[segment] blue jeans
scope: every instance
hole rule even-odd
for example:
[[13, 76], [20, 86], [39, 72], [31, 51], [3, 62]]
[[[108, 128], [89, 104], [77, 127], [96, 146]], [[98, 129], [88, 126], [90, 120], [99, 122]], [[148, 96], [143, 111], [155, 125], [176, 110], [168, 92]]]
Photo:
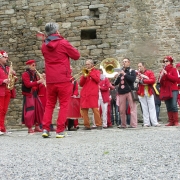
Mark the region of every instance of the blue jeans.
[[166, 107], [168, 112], [178, 112], [177, 101], [178, 91], [176, 90], [177, 91], [172, 91], [172, 93], [173, 97], [165, 101]]
[[157, 120], [159, 120], [160, 108], [161, 105], [157, 104], [155, 104], [156, 112]]
[[[115, 121], [117, 126], [120, 125], [120, 120], [119, 111], [118, 107], [119, 108], [116, 104], [116, 101], [112, 99], [111, 102], [111, 121], [112, 125], [114, 125]], [[115, 115], [115, 120], [114, 117], [114, 113]]]

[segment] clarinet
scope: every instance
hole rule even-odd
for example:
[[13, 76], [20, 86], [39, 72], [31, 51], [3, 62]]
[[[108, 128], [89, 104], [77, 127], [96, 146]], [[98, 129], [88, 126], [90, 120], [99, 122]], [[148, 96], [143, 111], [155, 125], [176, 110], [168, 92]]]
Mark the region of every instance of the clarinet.
[[[115, 83], [120, 76], [120, 73], [114, 80], [113, 84], [115, 84]], [[120, 71], [123, 70], [124, 70], [124, 65], [120, 70]]]
[[[158, 82], [159, 84], [164, 74], [161, 75], [161, 72], [160, 75], [158, 79]], [[165, 70], [166, 66], [164, 65], [162, 70]]]

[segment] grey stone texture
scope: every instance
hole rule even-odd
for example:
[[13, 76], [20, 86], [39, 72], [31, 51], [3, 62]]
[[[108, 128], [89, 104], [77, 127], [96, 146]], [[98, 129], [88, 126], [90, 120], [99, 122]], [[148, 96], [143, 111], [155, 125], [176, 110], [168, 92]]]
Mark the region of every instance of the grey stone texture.
[[[37, 62], [37, 69], [41, 71], [43, 67], [43, 57], [40, 50], [42, 41], [36, 38], [37, 31], [44, 32], [44, 26], [47, 22], [51, 21], [59, 23], [61, 35], [68, 39], [80, 50], [81, 54], [80, 60], [72, 63], [75, 75], [84, 64], [85, 59], [90, 58], [100, 61], [108, 57], [112, 57], [120, 61], [125, 57], [129, 57], [132, 61], [132, 68], [137, 69], [137, 63], [141, 61], [146, 62], [148, 68], [153, 69], [157, 76], [162, 66], [161, 62], [165, 55], [172, 55], [177, 63], [179, 61], [180, 25], [180, 14], [179, 9], [180, 7], [179, 0], [94, 0], [89, 1], [83, 0], [27, 0], [0, 0], [0, 30], [1, 34], [0, 39], [0, 48], [6, 50], [9, 54], [10, 59], [13, 63], [14, 69], [17, 72], [18, 80], [16, 84], [17, 98], [11, 101], [7, 117], [7, 125], [19, 126], [21, 123], [22, 98], [21, 91], [21, 75], [25, 67], [25, 61], [29, 59], [35, 59]], [[81, 29], [92, 29], [96, 29], [97, 39], [81, 40]]]

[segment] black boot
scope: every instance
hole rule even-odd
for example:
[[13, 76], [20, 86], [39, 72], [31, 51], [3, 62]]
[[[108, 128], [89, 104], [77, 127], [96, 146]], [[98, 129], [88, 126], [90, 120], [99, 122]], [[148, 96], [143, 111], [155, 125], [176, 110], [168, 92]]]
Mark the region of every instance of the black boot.
[[68, 119], [68, 131], [76, 131], [78, 129], [74, 128], [73, 129], [74, 121], [73, 119], [72, 119]]

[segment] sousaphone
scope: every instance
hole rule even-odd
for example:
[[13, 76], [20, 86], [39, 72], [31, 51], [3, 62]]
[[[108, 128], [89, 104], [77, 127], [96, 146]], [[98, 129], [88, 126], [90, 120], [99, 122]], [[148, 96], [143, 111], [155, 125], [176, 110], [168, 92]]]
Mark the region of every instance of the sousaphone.
[[112, 58], [107, 58], [103, 60], [100, 64], [100, 69], [104, 70], [103, 71], [103, 74], [106, 75], [107, 78], [114, 78], [114, 76], [118, 73], [113, 70], [116, 69], [120, 69], [120, 64], [116, 59]]

